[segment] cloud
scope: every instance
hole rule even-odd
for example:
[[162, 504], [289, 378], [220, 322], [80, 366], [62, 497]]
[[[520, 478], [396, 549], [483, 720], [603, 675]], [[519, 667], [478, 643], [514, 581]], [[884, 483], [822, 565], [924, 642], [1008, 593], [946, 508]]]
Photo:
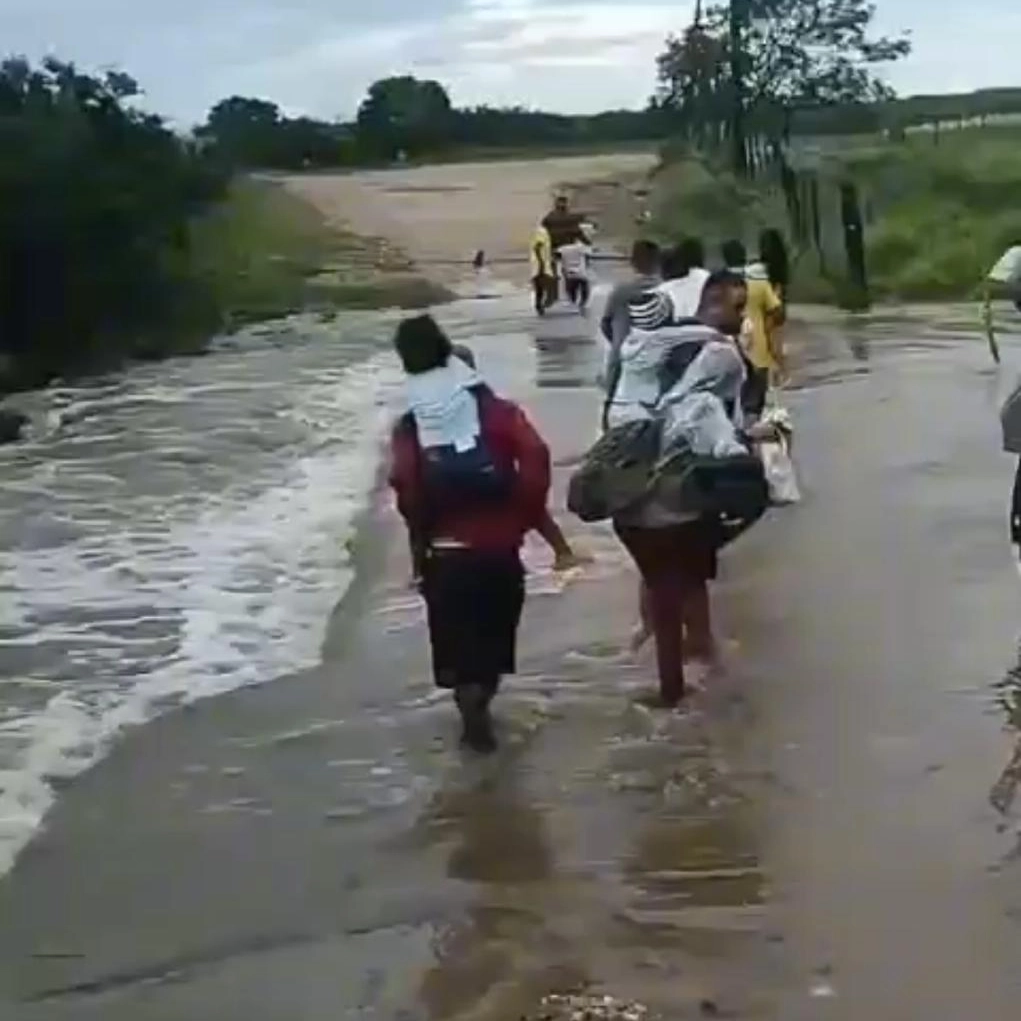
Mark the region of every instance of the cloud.
[[[522, 105], [577, 112], [643, 104], [655, 85], [655, 59], [665, 36], [687, 24], [694, 0], [296, 0], [0, 0], [0, 37], [8, 49], [35, 57], [51, 52], [89, 67], [119, 66], [136, 76], [147, 90], [149, 104], [185, 123], [199, 120], [212, 103], [229, 94], [269, 97], [291, 112], [325, 117], [350, 116], [371, 81], [386, 75], [410, 72], [437, 78], [449, 86], [456, 102]], [[930, 0], [883, 0], [878, 19], [886, 32], [915, 26], [915, 56], [891, 70], [891, 78], [902, 91], [942, 91], [1012, 83], [1016, 59], [1014, 41], [1021, 37], [1021, 14], [1014, 11], [1015, 0], [977, 0], [969, 9], [953, 8], [933, 18]]]

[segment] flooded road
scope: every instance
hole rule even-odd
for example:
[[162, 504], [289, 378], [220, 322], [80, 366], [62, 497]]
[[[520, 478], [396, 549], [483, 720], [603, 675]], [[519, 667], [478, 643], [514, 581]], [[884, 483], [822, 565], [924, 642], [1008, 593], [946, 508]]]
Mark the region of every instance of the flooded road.
[[[300, 673], [203, 701], [130, 731], [109, 756], [62, 791], [46, 827], [0, 887], [0, 1006], [20, 1021], [183, 1021], [195, 1018], [513, 1019], [538, 1016], [543, 996], [579, 989], [643, 1003], [659, 1017], [904, 1019], [1016, 1017], [1021, 885], [1010, 794], [1020, 772], [1008, 717], [1017, 665], [1019, 583], [1006, 546], [1006, 508], [1013, 467], [998, 451], [996, 406], [1011, 371], [991, 372], [984, 343], [966, 318], [878, 317], [851, 327], [833, 315], [809, 317], [791, 327], [804, 364], [790, 402], [806, 502], [773, 515], [728, 553], [716, 597], [729, 672], [685, 717], [649, 714], [636, 700], [650, 686], [652, 663], [624, 652], [635, 608], [635, 579], [609, 531], [564, 522], [597, 563], [567, 583], [550, 575], [548, 551], [529, 543], [530, 595], [522, 636], [521, 673], [497, 704], [504, 749], [488, 763], [461, 758], [451, 706], [431, 688], [419, 601], [409, 593], [403, 538], [385, 499], [377, 502], [353, 549], [359, 576], [327, 627], [318, 664]], [[524, 298], [455, 305], [444, 317], [497, 386], [524, 401], [564, 464], [591, 442], [597, 413], [592, 381], [601, 351], [581, 318], [557, 315], [536, 329]]]

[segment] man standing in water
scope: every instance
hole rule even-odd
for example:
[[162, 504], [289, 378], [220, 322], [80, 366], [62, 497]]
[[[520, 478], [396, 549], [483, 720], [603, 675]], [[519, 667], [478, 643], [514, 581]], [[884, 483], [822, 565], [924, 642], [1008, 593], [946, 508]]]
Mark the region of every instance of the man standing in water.
[[524, 537], [544, 516], [550, 481], [550, 451], [520, 408], [489, 390], [470, 366], [454, 355], [452, 343], [429, 315], [407, 319], [399, 325], [394, 343], [407, 375], [409, 412], [400, 419], [393, 430], [391, 480], [419, 562], [416, 566], [426, 604], [435, 683], [453, 691], [463, 724], [462, 743], [481, 754], [494, 751], [496, 745], [489, 708], [503, 676], [515, 671], [516, 638], [524, 599], [524, 574], [519, 552]]
[[582, 217], [571, 211], [568, 198], [562, 194], [556, 198], [554, 208], [542, 219], [542, 224], [549, 232], [554, 251], [574, 241], [581, 227]]

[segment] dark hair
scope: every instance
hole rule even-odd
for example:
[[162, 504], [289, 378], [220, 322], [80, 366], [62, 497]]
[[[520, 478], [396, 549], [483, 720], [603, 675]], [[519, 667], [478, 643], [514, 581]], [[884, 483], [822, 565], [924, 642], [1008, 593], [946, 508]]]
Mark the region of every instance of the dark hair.
[[744, 267], [747, 263], [747, 253], [744, 243], [734, 238], [723, 243], [721, 250], [725, 268], [731, 269], [735, 267]]
[[744, 275], [731, 269], [724, 269], [713, 271], [707, 279], [703, 287], [701, 299], [702, 305], [722, 291], [736, 287], [747, 287], [747, 282]]
[[679, 257], [686, 268], [686, 272], [690, 272], [691, 269], [704, 267], [706, 259], [704, 246], [700, 238], [687, 235], [679, 244], [677, 250]]
[[778, 230], [769, 228], [763, 231], [760, 236], [760, 257], [766, 268], [769, 281], [774, 287], [787, 288], [790, 275], [788, 251], [783, 236]]
[[394, 346], [406, 372], [410, 375], [418, 375], [446, 365], [453, 352], [452, 343], [430, 314], [425, 314], [404, 319], [398, 326], [395, 337]]
[[460, 360], [473, 369], [477, 368], [475, 356], [472, 350], [468, 346], [461, 344], [452, 344], [452, 355]]
[[662, 254], [660, 247], [656, 242], [646, 239], [639, 239], [634, 242], [631, 253], [631, 263], [634, 269], [640, 272], [650, 274], [658, 271], [661, 267]]
[[682, 279], [687, 276], [692, 269], [704, 267], [705, 253], [704, 247], [700, 239], [688, 236], [682, 239], [678, 245], [665, 252], [662, 257], [663, 275], [666, 280]]

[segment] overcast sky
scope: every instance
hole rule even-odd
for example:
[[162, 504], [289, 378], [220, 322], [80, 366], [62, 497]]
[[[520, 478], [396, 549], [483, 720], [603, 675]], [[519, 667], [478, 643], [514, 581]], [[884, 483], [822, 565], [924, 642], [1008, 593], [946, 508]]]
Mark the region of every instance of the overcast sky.
[[[654, 87], [654, 59], [667, 32], [684, 27], [691, 4], [684, 0], [230, 0], [0, 0], [0, 47], [35, 58], [50, 52], [90, 68], [114, 66], [132, 73], [145, 87], [148, 105], [186, 125], [200, 120], [213, 102], [232, 93], [273, 99], [290, 112], [330, 118], [352, 116], [367, 85], [378, 77], [405, 72], [436, 78], [448, 86], [456, 104], [518, 104], [576, 113], [643, 104]], [[892, 70], [891, 79], [900, 92], [951, 91], [1019, 83], [1017, 49], [1021, 34], [1021, 4], [1016, 0], [972, 0], [971, 4], [915, 0], [879, 0], [879, 23], [885, 31], [911, 30], [916, 50], [910, 59]]]

